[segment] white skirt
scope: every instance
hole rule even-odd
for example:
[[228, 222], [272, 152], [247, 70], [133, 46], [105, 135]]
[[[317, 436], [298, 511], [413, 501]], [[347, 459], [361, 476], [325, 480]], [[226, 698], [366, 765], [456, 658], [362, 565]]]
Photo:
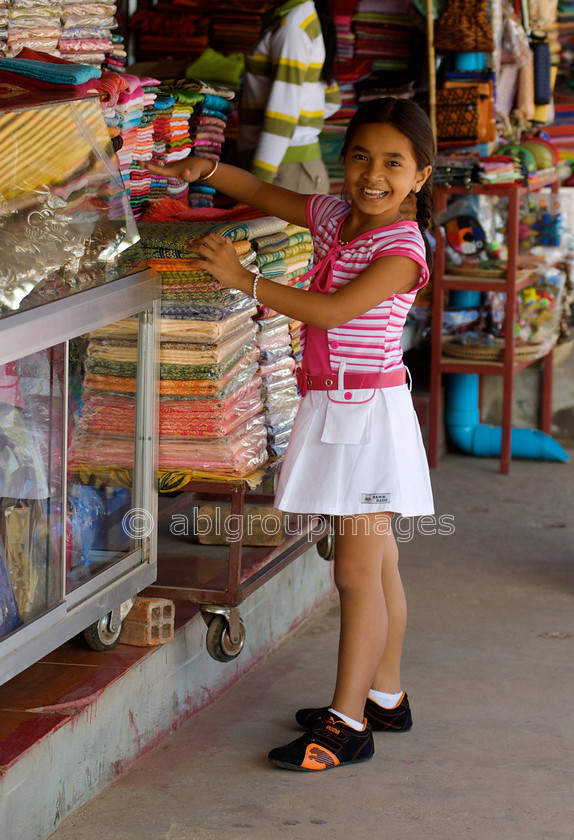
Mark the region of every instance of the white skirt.
[[301, 401], [278, 483], [274, 506], [286, 512], [346, 515], [387, 511], [411, 517], [432, 514], [434, 510], [427, 459], [417, 418], [407, 384], [388, 388], [350, 391], [309, 391]]

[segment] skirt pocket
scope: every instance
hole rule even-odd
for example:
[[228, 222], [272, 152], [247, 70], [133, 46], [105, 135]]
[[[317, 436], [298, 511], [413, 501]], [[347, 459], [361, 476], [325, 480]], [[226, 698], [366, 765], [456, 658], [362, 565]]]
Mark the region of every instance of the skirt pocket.
[[[356, 445], [370, 443], [372, 434], [373, 398], [375, 391], [371, 388], [352, 391], [336, 390], [328, 393], [328, 399], [322, 433], [320, 439], [322, 443]], [[352, 394], [352, 401], [345, 398], [345, 394]]]

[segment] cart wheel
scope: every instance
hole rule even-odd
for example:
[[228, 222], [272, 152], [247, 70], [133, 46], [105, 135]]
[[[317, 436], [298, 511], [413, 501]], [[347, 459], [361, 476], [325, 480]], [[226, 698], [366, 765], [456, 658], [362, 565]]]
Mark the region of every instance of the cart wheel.
[[229, 627], [227, 620], [225, 616], [215, 614], [211, 619], [208, 626], [206, 638], [206, 645], [209, 655], [214, 659], [221, 662], [227, 662], [236, 658], [243, 648], [245, 642], [246, 634], [245, 627], [242, 620], [239, 618], [239, 638], [237, 642], [233, 643], [230, 636]]
[[115, 648], [118, 644], [122, 629], [123, 623], [122, 621], [117, 622], [114, 620], [113, 613], [109, 613], [98, 621], [88, 626], [83, 632], [84, 639], [89, 647], [97, 651], [109, 651]]
[[320, 556], [327, 561], [331, 561], [334, 559], [335, 551], [335, 538], [333, 533], [329, 532], [317, 542], [317, 550]]

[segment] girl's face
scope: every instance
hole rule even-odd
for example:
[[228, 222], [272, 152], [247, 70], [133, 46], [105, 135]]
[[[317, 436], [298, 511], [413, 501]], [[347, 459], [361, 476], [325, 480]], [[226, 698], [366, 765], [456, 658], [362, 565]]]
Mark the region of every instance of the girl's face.
[[418, 191], [433, 169], [429, 166], [419, 171], [410, 140], [391, 124], [368, 123], [358, 127], [346, 154], [344, 172], [345, 191], [349, 194], [353, 210], [372, 218], [377, 227], [390, 224], [400, 219], [400, 206], [411, 191]]

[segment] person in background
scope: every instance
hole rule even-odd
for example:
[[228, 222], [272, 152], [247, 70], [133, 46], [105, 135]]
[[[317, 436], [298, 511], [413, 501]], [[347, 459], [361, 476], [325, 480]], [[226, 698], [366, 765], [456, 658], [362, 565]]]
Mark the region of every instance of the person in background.
[[260, 41], [246, 58], [246, 70], [242, 98], [238, 150], [241, 165], [263, 180], [302, 193], [329, 192], [328, 174], [321, 157], [318, 137], [325, 119], [335, 113], [340, 105], [340, 93], [334, 78], [334, 62], [336, 55], [336, 32], [328, 0], [288, 0], [274, 5]]

